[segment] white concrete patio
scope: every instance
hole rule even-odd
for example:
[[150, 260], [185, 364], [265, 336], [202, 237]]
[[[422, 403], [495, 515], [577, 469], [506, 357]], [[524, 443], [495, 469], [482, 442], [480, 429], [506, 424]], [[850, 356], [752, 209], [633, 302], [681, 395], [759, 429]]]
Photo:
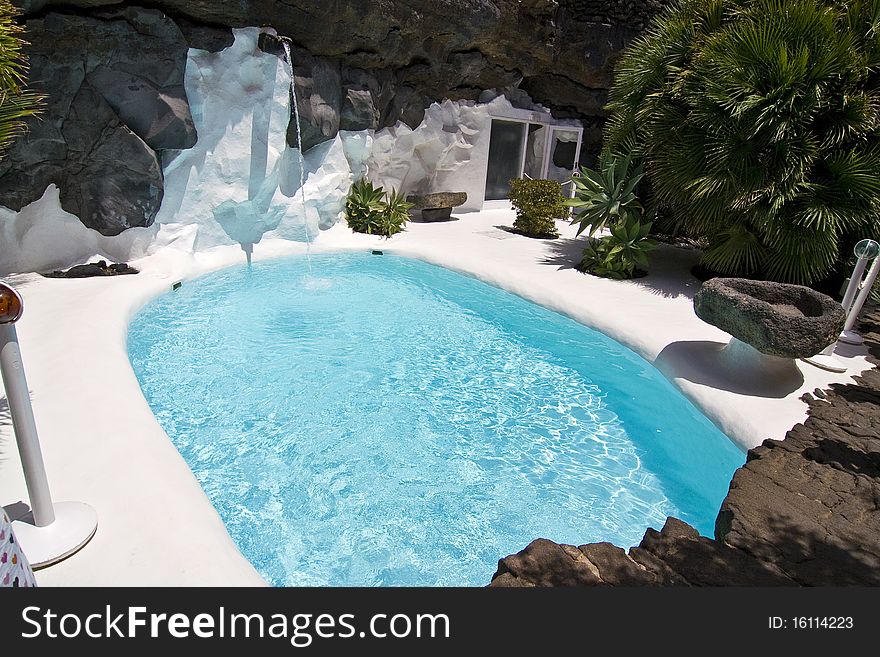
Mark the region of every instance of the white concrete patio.
[[[53, 498], [87, 502], [97, 509], [100, 521], [96, 536], [82, 551], [65, 561], [36, 573], [40, 585], [148, 586], [259, 585], [264, 582], [236, 548], [196, 480], [148, 408], [126, 356], [126, 332], [131, 316], [148, 300], [171, 289], [171, 285], [229, 265], [242, 265], [245, 256], [237, 245], [193, 255], [188, 249], [191, 228], [164, 227], [165, 240], [171, 244], [132, 264], [141, 270], [140, 275], [73, 280], [47, 279], [33, 273], [7, 277], [22, 293], [26, 306], [18, 330]], [[351, 233], [342, 222], [319, 236], [313, 251], [372, 249], [420, 258], [476, 277], [565, 314], [620, 341], [656, 365], [729, 436], [745, 450], [769, 438], [779, 439], [806, 416], [806, 405], [798, 399], [805, 392], [843, 381], [869, 367], [863, 348], [850, 348], [842, 353], [849, 370], [838, 375], [798, 362], [804, 381], [786, 390], [743, 368], [726, 369], [717, 353], [730, 336], [694, 316], [691, 299], [700, 284], [688, 274], [699, 254], [665, 245], [654, 253], [650, 276], [632, 281], [612, 281], [584, 275], [573, 268], [584, 245], [569, 225], [560, 223], [560, 240], [532, 240], [496, 228], [513, 224], [513, 213], [505, 209], [460, 215], [460, 221], [434, 224], [410, 223], [406, 232], [388, 240]], [[28, 501], [5, 400], [0, 396], [0, 505]], [[304, 244], [276, 241], [257, 244], [253, 257], [257, 260], [305, 252]]]

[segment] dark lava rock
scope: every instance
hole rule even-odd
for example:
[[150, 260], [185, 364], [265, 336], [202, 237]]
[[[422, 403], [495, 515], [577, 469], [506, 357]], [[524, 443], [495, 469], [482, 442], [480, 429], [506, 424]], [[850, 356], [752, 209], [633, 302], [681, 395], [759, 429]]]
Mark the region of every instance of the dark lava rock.
[[786, 358], [800, 358], [812, 356], [837, 340], [845, 321], [845, 314], [841, 305], [829, 297], [804, 286], [734, 278], [714, 278], [704, 283], [694, 298], [694, 311], [702, 320], [714, 325], [765, 354]]
[[61, 271], [57, 270], [53, 272], [42, 275], [48, 278], [82, 278], [108, 276], [125, 275], [137, 274], [140, 271], [124, 263], [115, 263], [108, 265], [106, 261], [102, 260], [96, 263], [91, 263], [75, 266], [65, 271]]
[[62, 207], [78, 217], [85, 225], [107, 235], [115, 235], [130, 227], [151, 225], [161, 204], [164, 182], [156, 150], [189, 148], [197, 138], [183, 85], [187, 43], [177, 24], [157, 10], [132, 7], [102, 11], [92, 16], [52, 13], [26, 21], [32, 85], [48, 97], [42, 117], [28, 121], [29, 132], [17, 140], [0, 163], [0, 204], [16, 210], [40, 198], [51, 182], [59, 186]]
[[[351, 130], [392, 125], [399, 119], [413, 127], [420, 123], [427, 105], [445, 98], [476, 100], [483, 90], [492, 89], [529, 92], [535, 101], [555, 109], [560, 115], [580, 117], [592, 128], [586, 132], [585, 153], [600, 145], [604, 100], [619, 53], [661, 7], [664, 0], [620, 0], [594, 3], [588, 8], [552, 0], [358, 0], [335, 4], [322, 0], [255, 0], [248, 2], [208, 2], [204, 0], [154, 0], [147, 5], [164, 11], [179, 24], [186, 41], [194, 47], [217, 49], [229, 39], [228, 28], [271, 25], [309, 57], [293, 56], [305, 92], [298, 95], [305, 144], [318, 144], [336, 129]], [[18, 4], [30, 15], [56, 7], [95, 14], [120, 4], [117, 0], [19, 0]], [[376, 83], [350, 86], [345, 82], [349, 71], [366, 72]], [[342, 83], [326, 75], [328, 69], [338, 73]], [[361, 92], [370, 90], [369, 101]]]
[[116, 235], [128, 228], [151, 225], [160, 206], [164, 187], [163, 173], [155, 152], [151, 149], [120, 120], [100, 94], [85, 80], [72, 102], [61, 132], [67, 146], [67, 157], [63, 164], [63, 178], [59, 186], [61, 204], [64, 209], [78, 216], [85, 225], [105, 235]]
[[[294, 69], [295, 92], [299, 113], [302, 145], [303, 153], [319, 144], [332, 139], [339, 133], [341, 119], [342, 97], [341, 78], [338, 63], [332, 63], [327, 60], [308, 57], [311, 63], [307, 66], [296, 63]], [[297, 146], [296, 125], [295, 120], [290, 120], [287, 137], [288, 144]]]
[[660, 532], [648, 528], [641, 544], [627, 552], [608, 543], [594, 543], [577, 547], [557, 543], [544, 539], [537, 539], [520, 552], [500, 560], [490, 587], [539, 586], [717, 586], [743, 585], [768, 586], [795, 585], [793, 581], [746, 553], [699, 535], [697, 531], [680, 520], [669, 518]]
[[351, 131], [374, 130], [379, 127], [380, 114], [370, 89], [356, 86], [348, 86], [343, 89], [343, 95], [339, 126], [341, 130]]
[[[196, 137], [183, 85], [187, 47], [217, 51], [233, 43], [231, 28], [270, 25], [290, 40], [304, 150], [335, 137], [339, 130], [379, 129], [402, 121], [415, 129], [431, 102], [447, 99], [477, 100], [490, 89], [505, 93], [517, 107], [530, 107], [532, 99], [551, 108], [557, 116], [578, 118], [585, 124], [584, 158], [600, 148], [606, 94], [618, 55], [666, 0], [619, 0], [582, 5], [550, 0], [357, 0], [341, 3], [318, 0], [255, 0], [248, 2], [208, 2], [204, 0], [152, 0], [146, 8], [113, 0], [15, 0], [26, 13], [32, 85], [49, 97], [42, 119], [29, 121], [30, 133], [18, 139], [0, 165], [0, 204], [16, 210], [39, 198], [51, 182], [60, 188], [63, 208], [105, 235], [114, 235], [130, 226], [150, 226], [162, 200], [163, 186], [151, 163], [161, 159], [161, 152], [191, 147]], [[80, 149], [71, 149], [68, 117], [83, 85], [100, 98], [95, 125], [74, 137]], [[99, 151], [101, 161], [87, 165], [79, 155]], [[296, 145], [296, 127], [291, 120], [287, 142]], [[108, 144], [120, 138], [125, 144]]]

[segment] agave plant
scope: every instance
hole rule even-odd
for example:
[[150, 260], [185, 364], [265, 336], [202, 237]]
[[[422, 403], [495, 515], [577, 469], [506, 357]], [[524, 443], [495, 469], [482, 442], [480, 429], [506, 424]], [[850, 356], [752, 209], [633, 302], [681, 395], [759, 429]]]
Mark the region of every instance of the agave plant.
[[380, 234], [390, 237], [392, 235], [402, 231], [405, 223], [409, 220], [409, 212], [414, 204], [407, 202], [405, 196], [393, 189], [385, 202], [380, 223]]
[[703, 264], [723, 274], [758, 276], [774, 280], [810, 284], [831, 273], [845, 243], [880, 234], [880, 0], [682, 0], [666, 10], [621, 58], [610, 95], [606, 148], [631, 149], [644, 161], [656, 204], [667, 207], [685, 233], [708, 241]]
[[403, 230], [403, 226], [409, 217], [409, 211], [412, 205], [406, 201], [404, 196], [393, 189], [390, 195], [386, 195], [383, 187], [374, 187], [370, 181], [365, 178], [353, 184], [346, 200], [345, 211], [347, 222], [350, 228], [356, 232], [382, 235], [388, 237]]
[[572, 176], [575, 192], [575, 198], [565, 200], [566, 205], [576, 210], [571, 224], [579, 223], [578, 236], [586, 230], [591, 238], [601, 229], [640, 215], [642, 208], [636, 195], [636, 187], [644, 176], [641, 165], [632, 168], [632, 157], [611, 153], [603, 153], [598, 170], [581, 167], [580, 174]]
[[581, 262], [581, 269], [603, 277], [618, 279], [631, 278], [635, 273], [637, 268], [648, 268], [648, 253], [656, 247], [657, 243], [648, 237], [652, 226], [651, 222], [642, 224], [635, 215], [611, 227], [609, 235], [596, 239], [590, 239]]
[[348, 225], [356, 232], [371, 234], [380, 233], [380, 222], [385, 206], [385, 192], [381, 186], [376, 188], [368, 179], [364, 178], [353, 184], [347, 197], [345, 207], [345, 212]]
[[24, 88], [28, 69], [22, 49], [25, 43], [21, 36], [24, 30], [15, 20], [19, 12], [8, 0], [0, 0], [0, 156], [7, 149], [14, 139], [26, 129], [24, 119], [39, 113], [43, 98], [41, 94]]

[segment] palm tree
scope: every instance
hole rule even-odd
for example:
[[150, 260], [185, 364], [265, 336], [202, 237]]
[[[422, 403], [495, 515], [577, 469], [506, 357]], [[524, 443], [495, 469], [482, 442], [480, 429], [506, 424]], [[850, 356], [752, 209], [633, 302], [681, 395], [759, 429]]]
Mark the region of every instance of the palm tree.
[[652, 191], [654, 207], [668, 209], [675, 228], [707, 241], [703, 264], [721, 273], [809, 284], [829, 274], [844, 254], [840, 246], [856, 236], [878, 237], [880, 209], [880, 0], [683, 0], [666, 11], [621, 57], [610, 98], [606, 146], [615, 151], [629, 151], [642, 158]]
[[0, 157], [14, 139], [26, 129], [24, 119], [29, 116], [34, 116], [39, 112], [43, 98], [41, 94], [24, 88], [28, 69], [26, 58], [22, 51], [25, 41], [21, 38], [24, 28], [15, 21], [19, 13], [9, 0], [0, 0]]

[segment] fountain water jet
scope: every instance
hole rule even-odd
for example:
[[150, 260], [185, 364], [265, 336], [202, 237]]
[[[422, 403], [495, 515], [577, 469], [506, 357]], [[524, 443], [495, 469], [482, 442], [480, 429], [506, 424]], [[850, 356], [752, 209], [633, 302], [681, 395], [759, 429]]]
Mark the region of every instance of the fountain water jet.
[[311, 248], [311, 239], [307, 222], [307, 207], [304, 187], [305, 181], [305, 163], [302, 148], [302, 141], [299, 110], [295, 92], [295, 75], [290, 46], [290, 38], [279, 36], [278, 38], [281, 43], [285, 53], [285, 58], [290, 74], [290, 86], [289, 91], [290, 103], [293, 108], [297, 139], [297, 151], [299, 163], [300, 193], [303, 209], [303, 219], [307, 244], [306, 252], [309, 275], [312, 273], [310, 252]]

